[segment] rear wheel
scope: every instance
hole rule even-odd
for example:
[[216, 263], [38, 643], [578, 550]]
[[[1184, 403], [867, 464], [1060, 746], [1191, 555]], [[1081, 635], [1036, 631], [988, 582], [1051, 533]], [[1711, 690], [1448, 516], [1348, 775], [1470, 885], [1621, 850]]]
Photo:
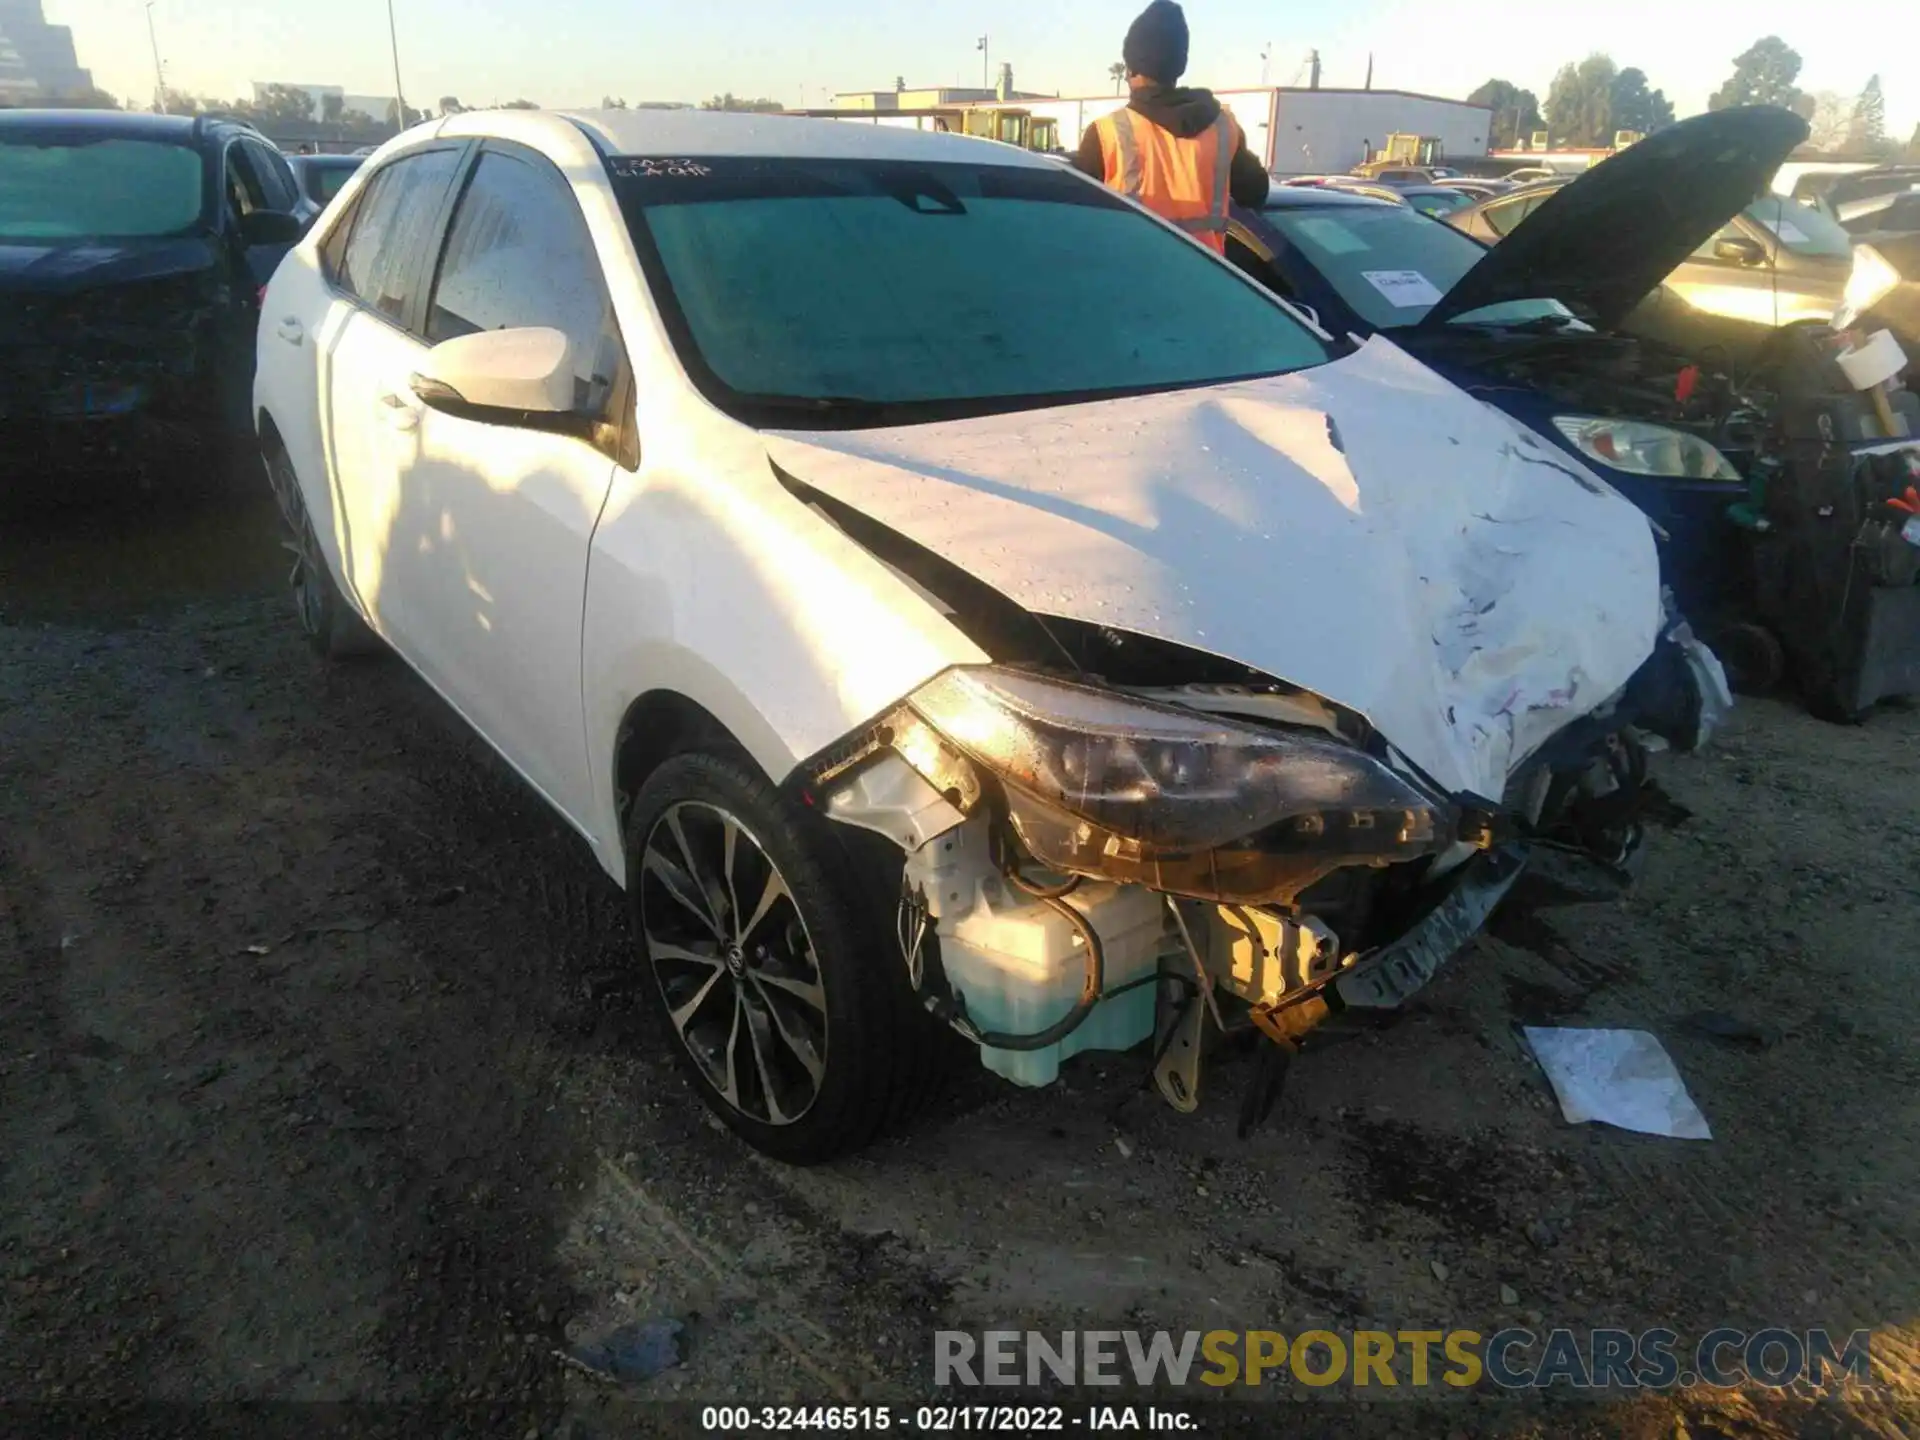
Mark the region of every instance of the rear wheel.
[[289, 534], [282, 543], [292, 558], [289, 580], [296, 613], [303, 633], [316, 652], [329, 659], [342, 659], [379, 653], [385, 647], [340, 592], [331, 575], [289, 458], [277, 445], [265, 454], [265, 469]]
[[919, 1106], [945, 1050], [931, 1017], [915, 1002], [878, 904], [887, 887], [866, 874], [829, 821], [777, 791], [745, 758], [691, 752], [669, 760], [648, 779], [633, 803], [627, 828], [628, 894], [640, 956], [681, 1065], [714, 1113], [758, 1150], [791, 1163], [815, 1163], [859, 1148]]

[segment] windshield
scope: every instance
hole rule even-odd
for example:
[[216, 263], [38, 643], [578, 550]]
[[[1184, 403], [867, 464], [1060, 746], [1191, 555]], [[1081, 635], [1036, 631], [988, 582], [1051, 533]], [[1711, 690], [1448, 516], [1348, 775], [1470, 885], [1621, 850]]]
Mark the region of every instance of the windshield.
[[0, 241], [25, 242], [129, 239], [178, 235], [195, 229], [201, 216], [203, 199], [201, 158], [194, 149], [170, 143], [114, 137], [78, 136], [10, 129], [0, 133]]
[[1329, 359], [1325, 344], [1255, 284], [1103, 189], [1058, 168], [798, 158], [696, 160], [615, 159], [609, 164], [640, 256], [676, 346], [693, 379], [715, 403], [755, 424], [834, 426], [905, 422], [1216, 383], [1301, 369]]
[[[1456, 229], [1396, 204], [1269, 208], [1264, 216], [1355, 312], [1377, 329], [1416, 325], [1488, 251]], [[1572, 319], [1572, 313], [1556, 301], [1542, 298], [1505, 302], [1456, 316], [1453, 323], [1512, 323], [1549, 317]]]
[[1832, 218], [1809, 206], [1775, 195], [1769, 195], [1755, 201], [1745, 212], [1748, 217], [1775, 235], [1786, 249], [1798, 255], [1843, 259], [1851, 258], [1852, 240], [1848, 232]]

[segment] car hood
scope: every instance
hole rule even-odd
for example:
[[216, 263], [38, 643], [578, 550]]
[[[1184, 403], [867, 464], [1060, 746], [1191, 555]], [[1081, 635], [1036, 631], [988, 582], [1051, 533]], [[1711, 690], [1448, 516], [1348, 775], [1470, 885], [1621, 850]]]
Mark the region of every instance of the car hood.
[[770, 459], [788, 474], [958, 565], [1030, 611], [1144, 634], [1242, 663], [1363, 715], [1408, 759], [1450, 790], [1501, 800], [1513, 770], [1553, 734], [1612, 699], [1654, 649], [1661, 606], [1656, 548], [1645, 516], [1569, 458], [1376, 336], [1339, 362], [1292, 375], [1122, 400], [891, 429], [767, 433]]
[[1807, 122], [1783, 108], [1758, 106], [1717, 111], [1685, 120], [1632, 145], [1555, 192], [1452, 287], [1420, 323], [1429, 328], [1492, 304], [1531, 298], [1553, 299], [1595, 318], [1604, 327], [1613, 328], [1668, 275], [1761, 192], [1774, 171], [1809, 134]]
[[58, 294], [202, 270], [214, 263], [210, 242], [201, 236], [164, 239], [65, 243], [0, 242], [0, 292]]

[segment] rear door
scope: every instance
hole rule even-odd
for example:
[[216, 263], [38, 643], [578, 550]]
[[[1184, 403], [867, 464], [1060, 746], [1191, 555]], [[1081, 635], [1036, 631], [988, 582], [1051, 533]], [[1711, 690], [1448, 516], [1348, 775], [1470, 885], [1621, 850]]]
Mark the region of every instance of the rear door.
[[437, 682], [430, 657], [417, 651], [415, 624], [394, 577], [419, 560], [412, 548], [421, 518], [405, 510], [401, 478], [414, 459], [422, 410], [408, 383], [427, 347], [418, 335], [430, 243], [461, 160], [462, 146], [452, 145], [408, 153], [388, 163], [363, 187], [331, 265], [333, 290], [346, 304], [334, 333], [323, 337], [322, 383], [326, 401], [329, 458], [335, 483], [334, 510], [344, 578], [379, 632], [431, 680]]
[[[618, 439], [503, 425], [427, 409], [419, 420], [416, 452], [402, 482], [410, 525], [400, 532], [405, 559], [391, 572], [422, 652], [431, 656], [442, 692], [553, 805], [578, 821], [593, 812], [581, 704], [581, 623], [590, 542], [613, 477]], [[433, 343], [502, 328], [552, 327], [571, 343], [577, 422], [602, 422], [617, 436], [628, 404], [624, 354], [597, 253], [571, 188], [554, 164], [530, 150], [490, 141], [481, 150], [453, 208], [425, 315], [425, 339]]]

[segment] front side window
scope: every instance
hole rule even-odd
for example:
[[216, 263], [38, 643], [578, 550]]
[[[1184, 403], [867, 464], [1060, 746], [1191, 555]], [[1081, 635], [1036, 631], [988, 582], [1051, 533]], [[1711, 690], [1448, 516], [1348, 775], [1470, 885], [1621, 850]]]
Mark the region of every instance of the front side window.
[[[1264, 216], [1357, 314], [1374, 327], [1385, 329], [1416, 324], [1488, 253], [1482, 245], [1449, 226], [1431, 220], [1403, 206], [1331, 205], [1310, 207], [1275, 207]], [[1503, 302], [1455, 318], [1455, 323], [1509, 323], [1547, 317], [1572, 319], [1572, 312], [1554, 300], [1543, 298]]]
[[1768, 195], [1756, 201], [1743, 212], [1789, 252], [1806, 257], [1845, 260], [1852, 258], [1852, 240], [1847, 231], [1832, 218], [1816, 209], [1779, 196]]
[[251, 141], [242, 141], [245, 152], [254, 171], [267, 207], [279, 211], [292, 211], [298, 203], [299, 192], [284, 158], [262, 143]]
[[105, 135], [89, 127], [63, 128], [56, 123], [43, 127], [0, 130], [0, 241], [21, 244], [155, 238], [188, 234], [202, 226], [205, 188], [201, 154], [186, 145]]
[[458, 166], [459, 151], [448, 149], [401, 157], [382, 168], [366, 185], [348, 222], [351, 226], [334, 278], [335, 283], [396, 323], [404, 323], [419, 269], [420, 254], [448, 183]]
[[493, 151], [484, 153], [456, 207], [427, 315], [425, 336], [432, 344], [485, 330], [544, 326], [560, 330], [572, 344], [578, 408], [593, 413], [603, 407], [615, 368], [608, 300], [590, 235], [564, 180], [512, 155]]
[[1109, 193], [1055, 167], [811, 159], [635, 159], [610, 161], [618, 195], [669, 329], [690, 373], [714, 402], [756, 423], [848, 426], [983, 413], [1276, 374], [1322, 363], [1330, 357], [1323, 343], [1269, 296], [1227, 266]]

